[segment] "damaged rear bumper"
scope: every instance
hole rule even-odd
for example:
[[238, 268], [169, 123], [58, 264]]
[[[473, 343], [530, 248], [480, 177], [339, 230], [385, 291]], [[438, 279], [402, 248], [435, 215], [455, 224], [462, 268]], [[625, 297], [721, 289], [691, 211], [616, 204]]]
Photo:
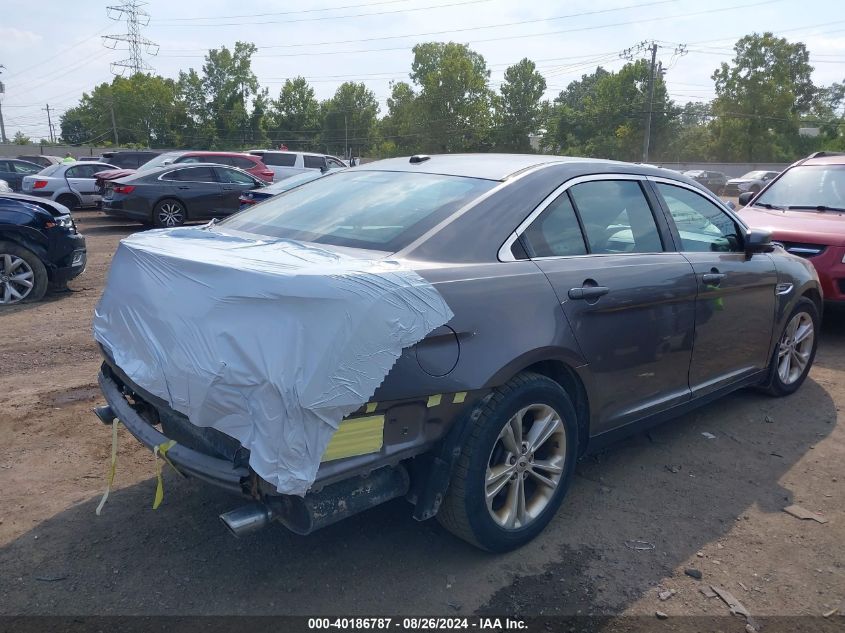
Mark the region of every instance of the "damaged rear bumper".
[[[233, 462], [206, 454], [178, 443], [167, 451], [168, 460], [182, 473], [200, 479], [236, 494], [244, 494], [244, 483], [249, 481], [250, 473], [248, 467], [238, 467]], [[160, 432], [137, 411], [133, 408], [123, 395], [120, 386], [108, 366], [104, 365], [98, 376], [99, 385], [114, 418], [118, 419], [136, 439], [152, 451], [155, 447], [167, 442], [171, 439]]]

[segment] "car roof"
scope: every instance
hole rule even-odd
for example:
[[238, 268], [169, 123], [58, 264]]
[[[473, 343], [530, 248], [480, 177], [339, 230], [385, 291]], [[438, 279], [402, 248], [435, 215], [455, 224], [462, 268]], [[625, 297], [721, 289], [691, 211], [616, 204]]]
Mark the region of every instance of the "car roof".
[[523, 171], [537, 166], [565, 163], [571, 163], [574, 169], [581, 163], [587, 173], [591, 165], [605, 167], [613, 165], [618, 166], [620, 171], [637, 174], [661, 176], [665, 176], [668, 170], [649, 165], [645, 165], [600, 159], [534, 154], [452, 154], [432, 155], [419, 162], [411, 163], [411, 157], [392, 158], [373, 162], [356, 167], [355, 170], [418, 172], [443, 175], [451, 175], [499, 181], [503, 181]]
[[182, 156], [221, 156], [244, 157], [249, 157], [255, 159], [256, 155], [252, 155], [242, 152], [216, 151], [201, 151], [186, 151], [182, 153]]
[[845, 165], [845, 153], [825, 152], [818, 152], [800, 163], [803, 165]]
[[271, 150], [257, 149], [255, 150], [249, 150], [249, 153], [255, 156], [261, 153], [288, 154], [300, 155], [337, 158], [335, 155], [313, 152], [293, 150]]

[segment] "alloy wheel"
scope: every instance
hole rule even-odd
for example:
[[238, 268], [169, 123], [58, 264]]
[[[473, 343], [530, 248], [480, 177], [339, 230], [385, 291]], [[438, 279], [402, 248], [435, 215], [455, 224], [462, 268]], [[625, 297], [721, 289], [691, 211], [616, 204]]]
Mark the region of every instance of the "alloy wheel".
[[33, 289], [35, 280], [32, 268], [25, 260], [15, 255], [0, 253], [0, 304], [6, 305], [17, 303], [24, 300]]
[[805, 312], [800, 312], [794, 315], [785, 329], [779, 343], [778, 356], [778, 374], [782, 383], [789, 385], [795, 382], [803, 375], [812, 354], [814, 338], [814, 325], [811, 316]]
[[180, 204], [173, 202], [165, 202], [159, 206], [158, 216], [159, 222], [162, 226], [173, 227], [181, 225], [184, 221], [184, 215], [183, 210]]
[[521, 409], [510, 418], [501, 431], [491, 452], [486, 472], [485, 485], [486, 505], [493, 520], [504, 529], [523, 529], [541, 515], [552, 499], [563, 475], [567, 450], [564, 424], [559, 414], [550, 406], [543, 404], [533, 404]]

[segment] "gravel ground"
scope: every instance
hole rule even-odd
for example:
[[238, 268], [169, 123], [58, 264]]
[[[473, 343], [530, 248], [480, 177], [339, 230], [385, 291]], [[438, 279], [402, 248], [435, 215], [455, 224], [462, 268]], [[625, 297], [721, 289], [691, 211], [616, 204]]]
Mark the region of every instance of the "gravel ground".
[[[43, 302], [5, 310], [0, 316], [0, 484], [0, 614], [447, 614], [499, 613], [526, 616], [547, 614], [609, 614], [728, 615], [728, 607], [718, 598], [707, 598], [698, 590], [712, 584], [732, 592], [754, 616], [821, 615], [843, 604], [845, 597], [845, 472], [845, 425], [839, 411], [845, 400], [845, 327], [839, 314], [827, 314], [818, 357], [809, 380], [794, 397], [776, 400], [745, 390], [582, 461], [568, 499], [546, 532], [528, 547], [500, 557], [481, 553], [449, 535], [434, 521], [415, 523], [404, 500], [395, 501], [304, 538], [276, 526], [252, 537], [235, 541], [217, 520], [217, 514], [237, 506], [240, 501], [201, 483], [165, 473], [165, 501], [156, 512], [151, 509], [155, 485], [153, 458], [124, 431], [121, 435], [116, 486], [100, 518], [93, 513], [103, 489], [111, 435], [90, 412], [101, 400], [96, 385], [98, 355], [91, 338], [91, 316], [118, 240], [139, 227], [109, 219], [92, 210], [76, 215], [89, 245], [89, 268], [65, 293], [51, 295]], [[829, 522], [802, 521], [781, 511], [793, 502], [825, 516]], [[687, 567], [701, 571], [701, 581], [683, 573]]]

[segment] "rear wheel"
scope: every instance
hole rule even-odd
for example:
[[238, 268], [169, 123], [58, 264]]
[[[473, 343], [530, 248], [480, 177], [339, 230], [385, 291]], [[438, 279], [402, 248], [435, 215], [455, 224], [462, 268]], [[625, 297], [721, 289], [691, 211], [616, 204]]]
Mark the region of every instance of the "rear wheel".
[[45, 266], [33, 252], [17, 244], [0, 240], [0, 306], [11, 305], [27, 301], [39, 301], [44, 295], [48, 286], [48, 278]]
[[74, 195], [70, 194], [61, 194], [55, 201], [65, 206], [72, 211], [78, 207], [79, 203], [78, 199]]
[[153, 218], [155, 226], [160, 227], [174, 227], [183, 225], [187, 217], [186, 210], [182, 203], [174, 199], [166, 199], [159, 202], [156, 206], [153, 213]]
[[762, 388], [772, 396], [784, 396], [795, 392], [805, 380], [813, 363], [817, 346], [817, 332], [820, 319], [817, 307], [810, 299], [802, 298], [796, 305], [787, 321], [771, 358], [767, 382]]
[[574, 409], [565, 391], [555, 382], [539, 374], [523, 373], [496, 390], [493, 396], [476, 419], [469, 422], [473, 428], [459, 458], [443, 504], [437, 516], [442, 525], [459, 537], [485, 550], [500, 552], [520, 547], [538, 535], [553, 517], [560, 505], [572, 478], [576, 461], [577, 427]]

